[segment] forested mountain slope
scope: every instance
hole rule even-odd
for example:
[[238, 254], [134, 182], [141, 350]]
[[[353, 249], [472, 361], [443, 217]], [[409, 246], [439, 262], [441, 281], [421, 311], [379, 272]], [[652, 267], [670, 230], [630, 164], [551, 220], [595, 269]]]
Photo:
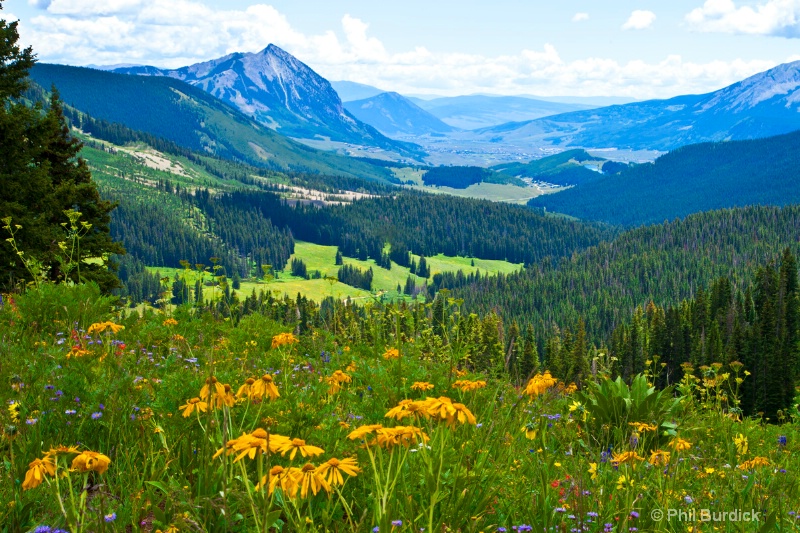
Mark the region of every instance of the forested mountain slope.
[[586, 182], [565, 191], [532, 199], [529, 205], [585, 219], [629, 226], [661, 222], [697, 212], [730, 207], [752, 205], [784, 205], [800, 202], [800, 131], [784, 135], [754, 140], [699, 144], [682, 147], [662, 156], [653, 163], [633, 166], [617, 174]]
[[189, 149], [276, 170], [310, 172], [390, 180], [390, 173], [385, 169], [328, 152], [316, 150], [282, 136], [200, 89], [173, 78], [132, 76], [84, 68], [59, 65], [37, 64], [31, 71], [31, 79], [46, 90], [55, 85], [65, 103], [98, 119], [120, 124], [176, 143]]
[[507, 323], [514, 321], [535, 327], [538, 337], [555, 326], [573, 325], [583, 318], [589, 336], [595, 340], [602, 339], [627, 318], [637, 306], [644, 306], [651, 300], [660, 305], [672, 304], [693, 296], [697, 290], [720, 275], [740, 279], [741, 275], [772, 260], [787, 246], [797, 253], [800, 243], [800, 206], [782, 207], [753, 207], [721, 210], [695, 214], [681, 220], [631, 230], [614, 239], [559, 261], [546, 261], [518, 274], [473, 280], [465, 278], [458, 283], [454, 276], [435, 277], [430, 289], [434, 291], [441, 287], [454, 288], [453, 295], [464, 299], [465, 306], [473, 312], [484, 313], [494, 309], [500, 312]]

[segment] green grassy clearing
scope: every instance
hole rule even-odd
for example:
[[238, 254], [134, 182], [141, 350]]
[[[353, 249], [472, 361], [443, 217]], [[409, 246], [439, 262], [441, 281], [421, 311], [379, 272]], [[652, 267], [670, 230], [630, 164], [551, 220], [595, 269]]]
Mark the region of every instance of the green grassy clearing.
[[[276, 278], [267, 283], [260, 280], [250, 279], [243, 280], [237, 293], [242, 297], [248, 295], [253, 291], [267, 290], [295, 297], [298, 293], [317, 302], [331, 296], [338, 299], [350, 298], [361, 299], [372, 297], [370, 292], [338, 282], [330, 282], [324, 277], [337, 277], [339, 266], [335, 265], [336, 246], [324, 246], [298, 240], [295, 245], [295, 252]], [[478, 271], [495, 275], [501, 273], [506, 274], [522, 269], [522, 264], [514, 264], [504, 261], [451, 257], [440, 254], [426, 259], [432, 275], [442, 272], [463, 270], [466, 275]], [[384, 292], [389, 299], [400, 296], [396, 291], [398, 285], [403, 287], [411, 271], [393, 262], [391, 271], [377, 266], [374, 260], [362, 261], [344, 256], [343, 262], [364, 270], [373, 269], [373, 293]], [[163, 277], [174, 278], [176, 274], [185, 277], [191, 288], [201, 274], [196, 271], [162, 267], [149, 267], [150, 272], [157, 272]], [[324, 279], [311, 279], [307, 280], [291, 275], [290, 263], [293, 258], [301, 259], [306, 264], [309, 275], [318, 270]], [[206, 284], [213, 282], [213, 276], [209, 271], [201, 275]], [[211, 298], [214, 290], [210, 287], [206, 287], [204, 293], [205, 298]], [[425, 281], [422, 277], [414, 276], [417, 285], [422, 285]], [[419, 262], [420, 256], [414, 255], [414, 260]]]

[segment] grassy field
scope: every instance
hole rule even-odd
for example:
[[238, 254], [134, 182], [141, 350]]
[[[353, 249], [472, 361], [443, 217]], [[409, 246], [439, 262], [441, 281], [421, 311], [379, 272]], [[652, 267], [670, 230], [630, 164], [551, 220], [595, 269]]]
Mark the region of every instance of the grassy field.
[[[477, 271], [493, 274], [513, 272], [520, 269], [522, 265], [517, 265], [503, 261], [474, 259], [475, 266], [471, 266], [473, 259], [460, 257], [450, 257], [440, 254], [426, 259], [431, 270], [431, 275], [442, 272], [463, 270], [467, 274]], [[388, 291], [388, 296], [396, 296], [397, 285], [403, 287], [407, 279], [411, 274], [409, 269], [393, 262], [391, 271], [377, 266], [374, 260], [361, 261], [353, 258], [344, 257], [343, 262], [364, 270], [373, 269], [373, 291]], [[336, 247], [319, 245], [298, 241], [295, 245], [295, 254], [291, 257], [303, 260], [310, 274], [317, 269], [324, 276], [336, 277], [339, 267], [335, 263]], [[299, 292], [312, 299], [318, 301], [330, 295], [330, 283], [320, 280], [303, 280], [298, 278], [286, 279], [290, 271], [288, 263], [280, 280], [273, 282], [274, 290], [282, 290], [293, 296]], [[341, 290], [341, 297], [368, 297], [367, 291], [356, 289], [337, 282], [334, 286], [334, 290]], [[417, 285], [421, 285], [426, 281], [422, 278], [414, 276]], [[414, 256], [415, 261], [419, 262], [420, 256]]]
[[[337, 282], [327, 281], [325, 277], [336, 278], [339, 267], [335, 263], [337, 246], [326, 246], [300, 241], [295, 243], [295, 252], [276, 278], [267, 283], [260, 280], [243, 280], [238, 292], [240, 296], [247, 296], [253, 291], [269, 290], [294, 297], [299, 293], [308, 298], [318, 302], [330, 296], [340, 299], [346, 298], [363, 299], [373, 297], [370, 292]], [[466, 275], [478, 271], [495, 275], [500, 273], [507, 274], [521, 269], [522, 265], [496, 260], [473, 259], [462, 257], [451, 257], [440, 254], [426, 259], [432, 275], [442, 272], [463, 270]], [[398, 284], [402, 289], [411, 271], [393, 262], [390, 271], [377, 266], [374, 260], [362, 261], [344, 256], [343, 262], [363, 270], [373, 269], [373, 293], [381, 292], [390, 298], [402, 296], [396, 292]], [[303, 261], [306, 265], [309, 275], [318, 270], [324, 279], [311, 279], [307, 280], [291, 275], [290, 261], [295, 258]], [[200, 275], [192, 270], [184, 274], [182, 269], [159, 267], [150, 267], [151, 272], [159, 272], [162, 277], [174, 278], [176, 274], [185, 275], [191, 287]], [[414, 276], [417, 285], [421, 286], [425, 281], [422, 277]], [[212, 294], [208, 287], [204, 292], [207, 299]], [[210, 282], [213, 276], [207, 273], [204, 279]], [[414, 255], [414, 261], [419, 262], [420, 256]]]
[[425, 185], [422, 180], [423, 171], [407, 168], [402, 169], [392, 169], [396, 177], [404, 181], [411, 181], [414, 185], [408, 185], [409, 188], [435, 194], [447, 194], [455, 196], [489, 200], [491, 201], [524, 204], [532, 198], [560, 190], [543, 189], [534, 186], [528, 187], [521, 187], [514, 185], [490, 183], [479, 183], [463, 189], [457, 189], [449, 187], [435, 187]]
[[[80, 154], [86, 159], [96, 179], [118, 181], [122, 175], [126, 179], [154, 185], [161, 180], [189, 188], [200, 187], [216, 190], [228, 190], [234, 186], [251, 188], [238, 182], [233, 184], [220, 179], [185, 158], [159, 152], [143, 145], [137, 146], [120, 147], [103, 141], [93, 140], [114, 151], [110, 152], [85, 145]], [[90, 138], [86, 136], [78, 136], [86, 140]]]

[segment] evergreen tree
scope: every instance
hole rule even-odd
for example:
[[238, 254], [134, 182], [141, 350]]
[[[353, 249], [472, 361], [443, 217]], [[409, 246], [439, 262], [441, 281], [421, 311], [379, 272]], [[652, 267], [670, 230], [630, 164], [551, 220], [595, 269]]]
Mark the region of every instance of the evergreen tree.
[[781, 402], [783, 411], [794, 404], [796, 378], [800, 373], [800, 312], [800, 291], [798, 291], [798, 272], [796, 260], [790, 249], [786, 248], [782, 254], [779, 278], [779, 302], [782, 306], [783, 324], [782, 322], [781, 357], [782, 395]]
[[189, 302], [189, 286], [180, 275], [176, 272], [172, 286], [172, 303], [179, 305]]
[[298, 258], [293, 258], [291, 262], [291, 271], [294, 276], [301, 277], [305, 279], [309, 278], [308, 274], [307, 267], [303, 260]]
[[442, 293], [438, 293], [433, 303], [432, 314], [433, 332], [444, 339], [446, 329], [445, 318], [445, 302], [446, 296]]
[[520, 332], [518, 324], [515, 319], [508, 329], [505, 336], [505, 351], [504, 366], [507, 372], [511, 372], [516, 366], [517, 361], [515, 360], [516, 348]]
[[479, 372], [493, 372], [502, 369], [503, 360], [504, 358], [502, 332], [502, 322], [499, 316], [492, 312], [485, 316], [480, 326], [480, 336], [475, 356], [473, 360], [474, 369]]
[[580, 388], [589, 375], [589, 367], [587, 357], [587, 345], [585, 325], [583, 319], [580, 319], [577, 332], [574, 339], [570, 361], [571, 366], [564, 379], [569, 382], [575, 382]]
[[337, 250], [335, 258], [335, 266], [339, 266], [343, 265], [343, 257], [341, 252], [337, 246]]
[[405, 285], [403, 292], [405, 294], [411, 296], [415, 295], [416, 291], [416, 285], [413, 276], [409, 275], [406, 280]]
[[427, 278], [430, 277], [430, 273], [425, 257], [421, 255], [419, 263], [416, 270], [416, 275], [423, 278]]
[[525, 330], [524, 342], [524, 346], [521, 358], [518, 363], [518, 370], [519, 380], [524, 383], [529, 378], [539, 369], [539, 361], [538, 350], [534, 339], [533, 328], [529, 327]]
[[194, 300], [196, 305], [202, 305], [204, 302], [203, 285], [200, 279], [197, 279], [195, 283], [194, 294]]
[[[0, 145], [0, 217], [11, 217], [11, 226], [21, 226], [15, 233], [16, 245], [25, 253], [24, 257], [34, 259], [41, 264], [42, 274], [53, 281], [67, 277], [75, 281], [96, 281], [106, 293], [119, 285], [119, 280], [113, 270], [116, 266], [109, 260], [110, 254], [125, 254], [124, 248], [109, 237], [110, 213], [115, 205], [101, 199], [85, 161], [78, 157], [82, 144], [71, 136], [57, 91], [53, 90], [48, 110], [27, 107], [19, 101], [26, 86], [26, 77], [35, 60], [31, 48], [22, 50], [18, 45], [17, 22], [0, 21]], [[30, 278], [30, 274], [4, 237], [0, 242], [0, 263], [4, 273], [0, 285], [8, 289], [20, 279]], [[69, 239], [62, 224], [70, 222], [65, 212], [71, 210], [82, 213], [74, 223], [81, 236], [76, 242]], [[82, 261], [89, 258], [96, 259], [90, 263]]]

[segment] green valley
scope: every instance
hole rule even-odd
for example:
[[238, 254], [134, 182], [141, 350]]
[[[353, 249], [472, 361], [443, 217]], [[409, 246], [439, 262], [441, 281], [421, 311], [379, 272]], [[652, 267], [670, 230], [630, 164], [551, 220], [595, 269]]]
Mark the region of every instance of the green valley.
[[[385, 297], [390, 300], [403, 297], [403, 288], [410, 276], [421, 290], [427, 279], [411, 274], [410, 269], [392, 262], [392, 268], [388, 270], [381, 267], [373, 260], [362, 261], [351, 257], [343, 257], [343, 264], [352, 265], [362, 270], [373, 269], [373, 291], [367, 291], [347, 285], [336, 280], [339, 266], [335, 264], [337, 247], [320, 245], [295, 240], [293, 255], [269, 282], [262, 279], [242, 279], [240, 289], [234, 291], [242, 298], [254, 291], [258, 292], [264, 290], [272, 292], [279, 296], [286, 295], [293, 297], [299, 294], [319, 303], [327, 297], [358, 299], [367, 299]], [[432, 275], [448, 272], [455, 273], [460, 270], [466, 274], [480, 273], [485, 275], [509, 274], [520, 270], [523, 266], [502, 261], [447, 256], [439, 254], [426, 259]], [[171, 278], [184, 276], [191, 287], [201, 278], [205, 285], [204, 294], [207, 299], [210, 295], [214, 284], [212, 273], [199, 274], [194, 270], [150, 266], [148, 271]], [[292, 275], [290, 264], [293, 259], [302, 260], [310, 273], [319, 272], [322, 277], [306, 279]], [[419, 263], [420, 257], [412, 254], [412, 258]], [[402, 291], [397, 292], [398, 285]]]

